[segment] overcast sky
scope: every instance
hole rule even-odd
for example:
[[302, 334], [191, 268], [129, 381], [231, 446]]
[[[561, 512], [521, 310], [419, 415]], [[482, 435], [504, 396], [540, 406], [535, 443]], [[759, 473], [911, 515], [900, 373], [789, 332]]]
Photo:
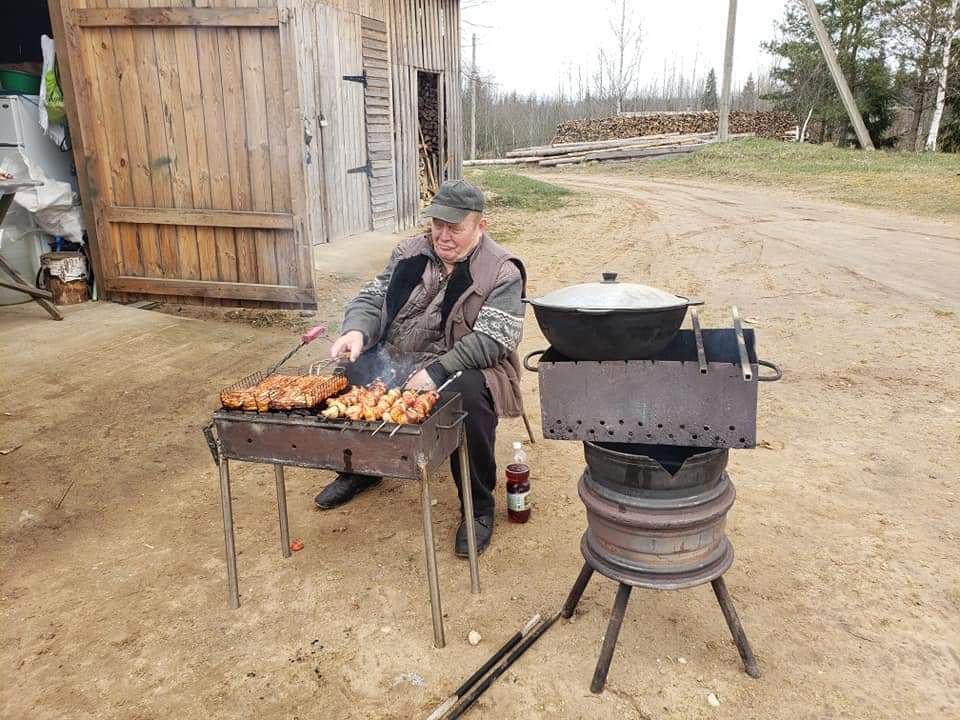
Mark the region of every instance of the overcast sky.
[[[556, 92], [559, 78], [580, 65], [595, 72], [598, 46], [611, 44], [610, 15], [611, 0], [463, 0], [461, 33], [464, 70], [470, 67], [472, 32], [477, 34], [477, 64], [481, 75], [492, 74], [500, 89], [551, 95]], [[702, 79], [711, 66], [715, 67], [719, 78], [722, 70], [728, 2], [723, 0], [633, 0], [634, 15], [643, 27], [641, 86], [663, 75], [665, 61], [669, 67], [675, 60], [689, 78], [696, 64], [696, 76]], [[760, 42], [772, 38], [774, 22], [782, 17], [785, 0], [739, 0], [734, 69], [734, 86], [741, 84], [748, 74], [771, 64], [771, 59], [760, 47]]]

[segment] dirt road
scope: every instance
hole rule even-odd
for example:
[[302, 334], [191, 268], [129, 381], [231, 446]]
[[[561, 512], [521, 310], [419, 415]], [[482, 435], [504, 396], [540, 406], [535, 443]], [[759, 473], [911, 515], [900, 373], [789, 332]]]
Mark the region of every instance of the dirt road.
[[[634, 592], [604, 696], [591, 696], [588, 685], [616, 589], [612, 581], [593, 580], [572, 623], [561, 622], [489, 692], [468, 718], [883, 718], [960, 716], [960, 514], [958, 504], [960, 386], [955, 369], [960, 347], [960, 226], [808, 202], [757, 192], [580, 172], [544, 176], [582, 191], [565, 208], [547, 213], [494, 212], [492, 227], [527, 261], [533, 294], [592, 278], [602, 269], [706, 300], [705, 324], [725, 324], [733, 302], [755, 323], [761, 354], [784, 365], [785, 381], [762, 388], [759, 433], [765, 447], [732, 453], [731, 474], [739, 493], [727, 527], [738, 556], [726, 579], [764, 672], [759, 682], [745, 676], [708, 587], [673, 593]], [[0, 664], [0, 716], [12, 718], [309, 718], [420, 717], [534, 613], [558, 608], [581, 566], [577, 543], [585, 522], [575, 487], [583, 460], [576, 443], [539, 442], [530, 449], [536, 503], [528, 526], [507, 525], [502, 504], [493, 546], [481, 559], [482, 596], [470, 596], [466, 565], [451, 555], [457, 498], [449, 482], [439, 488], [436, 525], [448, 647], [432, 649], [416, 487], [391, 480], [337, 512], [315, 513], [310, 499], [329, 477], [316, 472], [289, 472], [290, 528], [307, 546], [288, 561], [278, 553], [272, 474], [261, 468], [237, 467], [235, 486], [242, 608], [227, 610], [216, 478], [199, 430], [217, 388], [288, 349], [291, 332], [185, 319], [114, 306], [86, 306], [56, 325], [31, 308], [0, 309], [0, 343], [3, 347], [0, 449], [23, 445], [0, 459]], [[500, 426], [501, 461], [523, 426], [505, 420]], [[335, 319], [347, 288], [324, 294], [326, 314]], [[522, 349], [544, 347], [531, 315]], [[537, 408], [535, 377], [523, 378], [528, 407]], [[466, 643], [471, 628], [484, 635], [479, 647]]]

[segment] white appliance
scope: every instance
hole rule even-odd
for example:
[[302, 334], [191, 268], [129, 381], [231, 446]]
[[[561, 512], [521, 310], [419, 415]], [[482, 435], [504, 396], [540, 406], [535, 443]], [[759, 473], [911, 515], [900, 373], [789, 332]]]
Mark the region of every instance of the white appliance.
[[47, 177], [70, 183], [74, 191], [78, 190], [77, 178], [72, 171], [72, 152], [62, 150], [48, 137], [44, 134], [39, 124], [39, 97], [34, 95], [0, 94], [0, 148], [19, 147], [29, 161], [43, 170]]
[[[31, 163], [41, 169], [47, 177], [66, 182], [77, 192], [78, 185], [76, 177], [72, 170], [72, 152], [63, 151], [43, 132], [38, 122], [39, 104], [38, 95], [0, 94], [0, 157], [6, 154], [19, 153]], [[28, 212], [14, 204], [10, 208], [1, 230], [0, 249], [4, 257], [31, 285], [34, 281], [40, 267], [40, 254], [49, 251], [50, 236], [39, 230]], [[0, 305], [13, 304], [30, 300], [22, 293], [0, 288]]]

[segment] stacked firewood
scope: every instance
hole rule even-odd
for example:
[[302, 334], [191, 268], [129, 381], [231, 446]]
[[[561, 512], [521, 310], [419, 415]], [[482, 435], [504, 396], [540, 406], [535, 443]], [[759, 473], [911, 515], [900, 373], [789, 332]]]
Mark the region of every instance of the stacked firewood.
[[[657, 113], [635, 113], [603, 118], [567, 121], [559, 124], [553, 144], [619, 139], [674, 133], [683, 134], [710, 133], [718, 131], [719, 118], [717, 112], [661, 112]], [[753, 134], [757, 136], [781, 139], [795, 128], [797, 120], [790, 112], [731, 112], [729, 124], [731, 134]]]
[[418, 163], [421, 203], [424, 207], [429, 204], [439, 185], [440, 170], [439, 166], [440, 150], [440, 124], [438, 86], [434, 76], [426, 73], [421, 73], [418, 88], [419, 93], [418, 124]]
[[[609, 140], [567, 143], [521, 148], [507, 152], [505, 158], [487, 160], [465, 161], [464, 167], [494, 165], [535, 165], [547, 167], [594, 162], [621, 161], [668, 156], [692, 152], [716, 141], [716, 133], [664, 134]], [[749, 133], [731, 136], [737, 138], [749, 136]]]

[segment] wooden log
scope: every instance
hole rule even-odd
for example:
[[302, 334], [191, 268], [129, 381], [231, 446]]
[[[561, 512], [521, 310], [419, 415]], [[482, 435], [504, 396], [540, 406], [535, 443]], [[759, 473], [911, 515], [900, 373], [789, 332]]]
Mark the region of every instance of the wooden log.
[[519, 157], [517, 158], [503, 158], [493, 159], [467, 160], [463, 161], [463, 167], [469, 167], [494, 166], [502, 166], [524, 164], [533, 164], [541, 161], [541, 157]]
[[53, 298], [53, 302], [57, 305], [74, 305], [89, 301], [89, 289], [86, 280], [82, 279], [66, 282], [55, 276], [50, 276], [48, 283]]
[[515, 149], [505, 153], [505, 158], [536, 156], [545, 157], [565, 154], [573, 152], [606, 149], [620, 147], [620, 146], [667, 139], [679, 140], [697, 137], [710, 137], [715, 133], [709, 132], [702, 133], [668, 133], [585, 142], [567, 143], [561, 143], [545, 146]]
[[702, 144], [706, 142], [713, 142], [716, 138], [715, 134], [704, 136], [690, 137], [681, 141], [673, 140], [663, 140], [646, 143], [627, 144], [604, 149], [584, 151], [540, 159], [539, 164], [543, 165], [552, 160], [562, 159], [565, 160], [572, 160], [581, 158], [599, 153], [634, 150], [651, 149], [661, 147], [669, 147], [686, 145], [691, 144]]
[[595, 161], [628, 160], [693, 152], [711, 143], [698, 143], [700, 144], [679, 145], [647, 149], [631, 149], [623, 150], [615, 149], [597, 152], [574, 158], [557, 158], [540, 161], [539, 166], [550, 167]]

